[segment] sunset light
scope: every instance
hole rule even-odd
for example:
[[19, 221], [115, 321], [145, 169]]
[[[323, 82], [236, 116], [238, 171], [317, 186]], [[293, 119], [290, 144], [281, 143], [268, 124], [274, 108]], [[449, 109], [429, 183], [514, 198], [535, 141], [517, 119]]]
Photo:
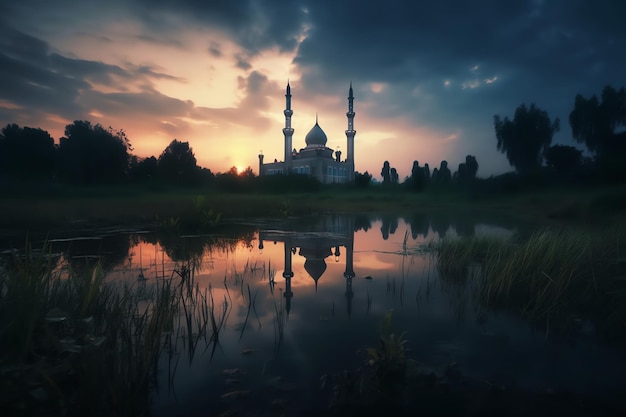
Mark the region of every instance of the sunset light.
[[[496, 20], [465, 9], [458, 18], [478, 27], [493, 27], [488, 43], [484, 37], [474, 40], [466, 25], [429, 24], [458, 9], [453, 5], [440, 15], [439, 6], [429, 5], [419, 11], [421, 25], [406, 19], [412, 6], [395, 6], [385, 9], [397, 17], [381, 20], [373, 25], [362, 25], [363, 19], [380, 13], [374, 2], [365, 2], [356, 10], [346, 3], [331, 10], [320, 4], [259, 5], [253, 0], [238, 8], [182, 2], [160, 2], [149, 7], [117, 0], [104, 11], [94, 2], [82, 2], [80, 8], [63, 1], [29, 7], [29, 1], [8, 3], [3, 9], [2, 55], [15, 71], [5, 73], [0, 94], [0, 123], [45, 128], [58, 143], [68, 123], [83, 119], [125, 131], [138, 157], [158, 156], [173, 139], [189, 142], [200, 166], [223, 173], [235, 164], [239, 171], [247, 167], [258, 168], [256, 148], [264, 148], [267, 161], [283, 160], [284, 89], [289, 79], [293, 95], [293, 147], [304, 148], [304, 137], [314, 124], [317, 112], [331, 148], [345, 147], [345, 93], [351, 81], [355, 92], [355, 170], [378, 176], [383, 162], [388, 159], [402, 177], [409, 174], [414, 159], [435, 166], [445, 159], [454, 168], [469, 154], [477, 155], [480, 176], [488, 176], [512, 169], [504, 155], [497, 151], [492, 116], [511, 111], [523, 101], [537, 101], [553, 115], [565, 121], [576, 94], [597, 91], [606, 84], [621, 80], [621, 64], [600, 64], [619, 58], [612, 48], [600, 48], [611, 26], [590, 35], [575, 36], [583, 28], [541, 2], [533, 2], [511, 14], [497, 8], [503, 14]], [[561, 130], [554, 139], [565, 143], [570, 140], [568, 132]], [[573, 50], [594, 51], [595, 56], [568, 55]], [[370, 31], [378, 34], [374, 43], [357, 40], [370, 38]], [[535, 51], [527, 59], [514, 51]], [[569, 46], [573, 39], [594, 44]], [[542, 46], [545, 39], [551, 39], [549, 51]], [[445, 139], [457, 135], [453, 146]], [[533, 31], [524, 31], [525, 25], [535, 25]]]

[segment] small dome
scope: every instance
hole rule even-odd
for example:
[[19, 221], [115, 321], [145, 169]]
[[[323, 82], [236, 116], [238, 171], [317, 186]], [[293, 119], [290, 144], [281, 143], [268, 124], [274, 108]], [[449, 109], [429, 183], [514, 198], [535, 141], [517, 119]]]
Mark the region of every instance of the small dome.
[[308, 133], [305, 138], [306, 146], [315, 145], [320, 145], [325, 146], [327, 142], [327, 137], [326, 135], [317, 122], [314, 126]]

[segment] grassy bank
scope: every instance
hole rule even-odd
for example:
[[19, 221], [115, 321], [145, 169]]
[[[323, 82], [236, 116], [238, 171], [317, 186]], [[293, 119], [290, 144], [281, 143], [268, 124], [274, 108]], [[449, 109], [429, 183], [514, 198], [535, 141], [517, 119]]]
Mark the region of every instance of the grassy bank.
[[376, 187], [361, 189], [342, 187], [325, 187], [321, 191], [308, 193], [232, 193], [201, 189], [148, 189], [134, 186], [94, 188], [62, 188], [40, 194], [26, 194], [0, 199], [0, 227], [42, 228], [58, 226], [68, 227], [74, 224], [118, 225], [123, 224], [153, 224], [159, 219], [179, 218], [195, 220], [212, 210], [214, 215], [219, 213], [222, 219], [259, 216], [281, 217], [322, 213], [392, 213], [401, 214], [419, 211], [445, 210], [463, 212], [497, 213], [541, 221], [559, 220], [588, 222], [597, 220], [604, 222], [623, 219], [626, 212], [626, 187], [612, 187], [535, 189], [503, 194], [477, 195], [465, 190], [452, 189], [428, 190], [418, 193], [407, 192], [403, 189]]
[[586, 230], [548, 230], [538, 231], [526, 239], [482, 237], [454, 239], [445, 239], [435, 244], [438, 266], [443, 280], [450, 284], [463, 286], [487, 308], [512, 311], [541, 325], [548, 334], [564, 334], [578, 329], [584, 321], [593, 322], [598, 332], [608, 338], [626, 341], [623, 330], [626, 325], [626, 268], [624, 245], [626, 234], [623, 230], [590, 231]]

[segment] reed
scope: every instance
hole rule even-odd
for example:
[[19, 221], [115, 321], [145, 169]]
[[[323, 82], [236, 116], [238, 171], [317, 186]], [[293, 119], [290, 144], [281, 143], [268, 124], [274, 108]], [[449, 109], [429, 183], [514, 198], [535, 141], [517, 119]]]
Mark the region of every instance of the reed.
[[514, 308], [525, 316], [547, 322], [548, 317], [563, 317], [583, 314], [596, 317], [610, 314], [612, 319], [623, 324], [626, 317], [626, 310], [622, 307], [626, 297], [626, 281], [620, 278], [626, 271], [622, 262], [619, 242], [624, 238], [618, 231], [591, 232], [546, 229], [536, 232], [526, 239], [516, 238], [488, 238], [484, 237], [452, 239], [444, 239], [435, 244], [438, 269], [443, 279], [463, 284], [471, 281], [476, 294], [482, 302], [497, 308]]
[[188, 272], [180, 271], [185, 278], [178, 286], [172, 278], [158, 280], [146, 291], [145, 280], [139, 287], [107, 282], [101, 262], [83, 271], [59, 268], [57, 258], [51, 254], [48, 246], [37, 252], [27, 243], [25, 251], [0, 264], [0, 324], [0, 409], [23, 415], [141, 415], [147, 413], [151, 391], [156, 385], [157, 362], [165, 340], [175, 330], [175, 318], [180, 315], [181, 306], [194, 306], [185, 317], [194, 316], [194, 337], [205, 331], [208, 318], [206, 301], [201, 299], [198, 287], [193, 285]]

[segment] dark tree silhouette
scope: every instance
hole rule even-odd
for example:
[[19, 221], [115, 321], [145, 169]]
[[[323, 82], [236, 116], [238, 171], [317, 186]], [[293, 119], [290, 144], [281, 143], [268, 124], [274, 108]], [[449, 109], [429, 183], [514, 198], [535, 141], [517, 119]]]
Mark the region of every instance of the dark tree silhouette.
[[598, 158], [610, 157], [611, 153], [626, 146], [626, 138], [622, 135], [616, 134], [616, 130], [626, 127], [626, 92], [623, 88], [616, 90], [610, 86], [606, 86], [602, 92], [601, 101], [594, 94], [589, 100], [578, 94], [575, 99], [574, 109], [569, 116], [569, 121], [574, 139], [580, 143], [584, 143]]
[[439, 180], [439, 171], [437, 167], [435, 167], [432, 173], [431, 180], [433, 182], [438, 182]]
[[471, 155], [467, 155], [465, 161], [465, 163], [467, 171], [467, 177], [472, 180], [476, 178], [479, 166], [475, 157], [475, 156]]
[[165, 149], [158, 158], [158, 166], [160, 175], [164, 180], [174, 182], [181, 185], [195, 182], [198, 177], [199, 171], [193, 151], [188, 142], [184, 142], [174, 139]]
[[390, 169], [390, 165], [388, 161], [384, 161], [384, 163], [381, 171], [381, 175], [383, 179], [383, 184], [390, 184], [391, 182]]
[[122, 130], [114, 132], [112, 128], [105, 129], [99, 124], [92, 126], [90, 121], [78, 121], [66, 126], [65, 137], [61, 138], [58, 150], [59, 168], [59, 174], [70, 181], [88, 184], [93, 183], [107, 183], [123, 181], [127, 176], [130, 158], [128, 151], [132, 149], [128, 139]]
[[399, 182], [399, 176], [397, 172], [396, 168], [391, 168], [390, 173], [391, 184], [398, 184]]
[[448, 162], [444, 160], [442, 161], [441, 161], [437, 176], [437, 182], [439, 183], [446, 184], [450, 183], [451, 179], [451, 172], [449, 168], [448, 167]]
[[372, 175], [367, 172], [369, 171], [366, 171], [362, 174], [358, 172], [355, 172], [355, 186], [364, 188], [369, 186], [369, 183], [370, 185], [372, 179]]
[[416, 191], [419, 191], [423, 189], [425, 184], [424, 172], [423, 168], [419, 166], [419, 163], [416, 159], [413, 163], [410, 177], [408, 181], [409, 188]]
[[573, 171], [582, 164], [582, 151], [572, 146], [558, 145], [554, 145], [547, 149], [545, 155], [546, 161], [548, 165], [553, 167], [558, 173], [567, 173]]
[[558, 117], [552, 123], [546, 111], [540, 109], [533, 103], [528, 107], [522, 103], [516, 110], [512, 121], [506, 116], [503, 121], [498, 115], [494, 115], [494, 124], [497, 140], [497, 149], [505, 154], [511, 165], [521, 174], [527, 174], [541, 167], [542, 156], [551, 143], [554, 133], [559, 130], [559, 121]]
[[157, 159], [153, 156], [144, 159], [140, 159], [135, 156], [131, 156], [130, 172], [130, 176], [133, 181], [144, 182], [155, 181], [158, 177], [158, 163]]
[[426, 162], [423, 169], [425, 184], [428, 184], [431, 178], [431, 174], [429, 164], [427, 163]]
[[27, 127], [21, 128], [16, 124], [9, 124], [0, 132], [0, 173], [23, 179], [35, 179], [52, 178], [55, 165], [56, 150], [53, 139], [48, 132], [38, 128], [33, 128]]

